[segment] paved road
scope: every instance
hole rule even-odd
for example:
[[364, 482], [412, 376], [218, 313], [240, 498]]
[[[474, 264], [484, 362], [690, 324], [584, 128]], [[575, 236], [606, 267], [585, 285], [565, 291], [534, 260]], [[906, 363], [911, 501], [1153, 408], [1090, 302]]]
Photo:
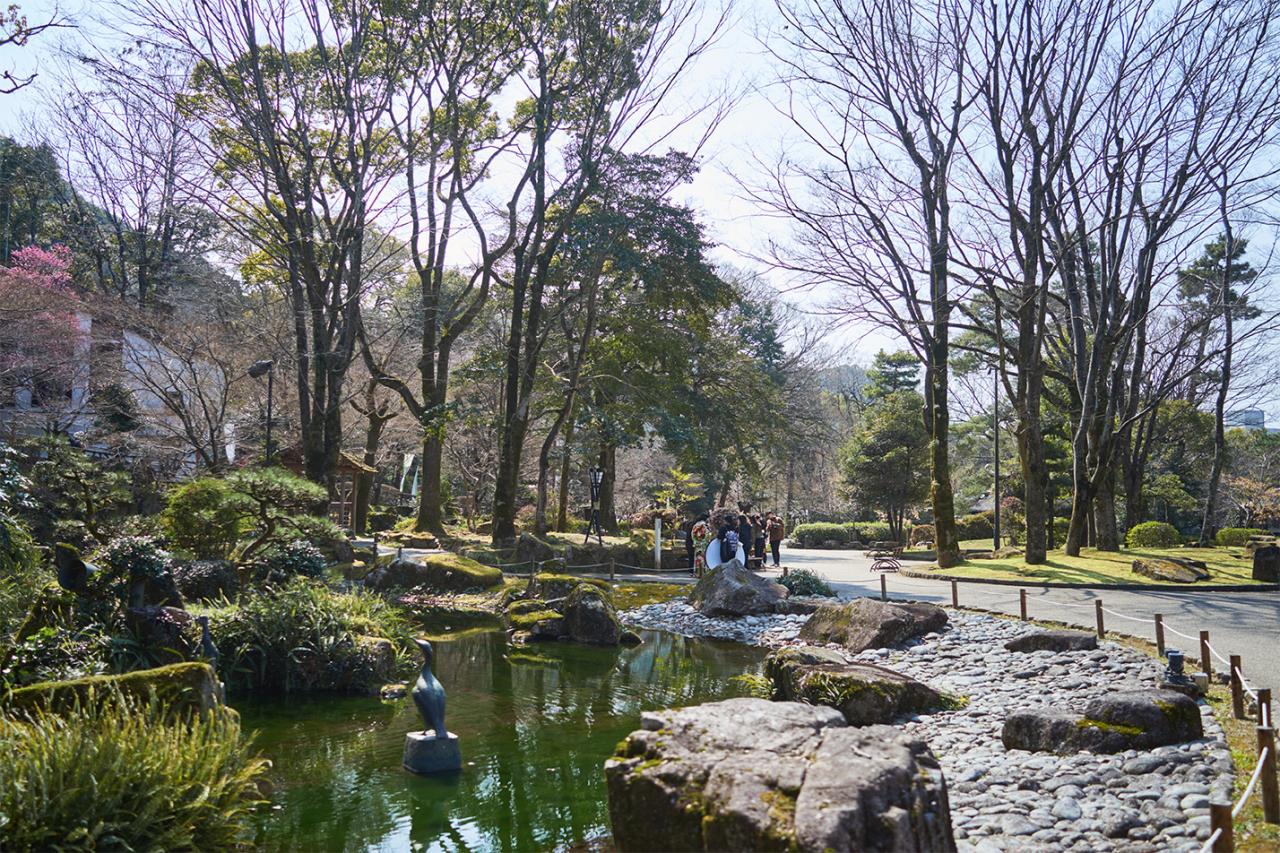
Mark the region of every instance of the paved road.
[[[1106, 613], [1106, 628], [1154, 641], [1154, 614], [1162, 613], [1166, 627], [1166, 646], [1182, 648], [1191, 660], [1199, 659], [1198, 631], [1209, 630], [1211, 646], [1223, 656], [1241, 654], [1245, 676], [1254, 687], [1269, 687], [1280, 694], [1280, 592], [1192, 592], [1155, 590], [1138, 592], [1080, 589], [1049, 589], [1028, 587], [1029, 616], [1095, 628], [1095, 599], [1102, 597], [1105, 609], [1135, 617], [1136, 622]], [[880, 577], [869, 572], [871, 562], [859, 552], [788, 549], [783, 552], [783, 563], [792, 568], [808, 568], [826, 576], [842, 595], [880, 595]], [[960, 603], [1017, 615], [1019, 611], [1018, 587], [986, 584], [960, 583]], [[886, 579], [889, 596], [950, 603], [950, 583], [891, 575]], [[1171, 628], [1198, 639], [1188, 640], [1170, 633]], [[1224, 671], [1227, 665], [1215, 662]]]

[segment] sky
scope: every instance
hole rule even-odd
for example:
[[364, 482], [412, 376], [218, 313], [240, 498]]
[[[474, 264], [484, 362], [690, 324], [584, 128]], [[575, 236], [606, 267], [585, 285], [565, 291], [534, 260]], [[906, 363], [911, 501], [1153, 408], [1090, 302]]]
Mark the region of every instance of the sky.
[[[762, 43], [779, 23], [774, 0], [734, 0], [732, 19], [717, 44], [673, 94], [674, 111], [728, 88], [737, 99], [702, 151], [702, 167], [692, 184], [677, 191], [677, 198], [697, 210], [715, 246], [713, 260], [757, 275], [780, 293], [778, 298], [796, 307], [807, 324], [823, 334], [825, 362], [868, 364], [877, 350], [900, 350], [905, 346], [893, 333], [829, 315], [824, 310], [831, 294], [793, 287], [794, 283], [761, 260], [771, 242], [787, 242], [789, 224], [772, 217], [745, 196], [741, 185], [759, 185], [763, 179], [756, 163], [770, 163], [804, 148], [797, 132], [773, 104], [782, 100], [770, 84], [778, 73]], [[96, 36], [92, 16], [96, 4], [101, 11], [111, 0], [27, 0], [21, 7], [32, 23], [45, 20], [56, 10], [76, 28], [43, 33], [25, 47], [0, 49], [0, 69], [40, 74], [30, 87], [0, 99], [0, 132], [28, 141], [27, 120], [52, 93], [52, 73], [59, 43]], [[687, 150], [703, 135], [704, 125], [696, 124], [671, 135], [663, 145]], [[1271, 426], [1280, 423], [1280, 404], [1275, 399], [1264, 401]]]

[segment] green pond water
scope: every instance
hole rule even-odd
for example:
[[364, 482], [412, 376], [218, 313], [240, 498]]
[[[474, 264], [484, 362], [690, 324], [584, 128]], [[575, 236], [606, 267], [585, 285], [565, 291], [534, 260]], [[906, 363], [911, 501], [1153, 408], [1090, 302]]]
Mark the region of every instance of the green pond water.
[[745, 686], [732, 676], [762, 670], [763, 651], [736, 644], [688, 639], [646, 630], [642, 646], [619, 650], [560, 644], [514, 647], [497, 631], [473, 631], [435, 640], [435, 671], [448, 693], [447, 726], [461, 738], [464, 770], [452, 778], [417, 777], [400, 766], [405, 734], [422, 726], [410, 698], [387, 704], [374, 699], [337, 697], [237, 702], [246, 730], [257, 730], [257, 748], [272, 761], [273, 807], [257, 820], [255, 846], [261, 849], [317, 851], [408, 850], [455, 851], [564, 849], [608, 840], [609, 827], [602, 765], [622, 738], [637, 728], [642, 710], [694, 704], [745, 694]]

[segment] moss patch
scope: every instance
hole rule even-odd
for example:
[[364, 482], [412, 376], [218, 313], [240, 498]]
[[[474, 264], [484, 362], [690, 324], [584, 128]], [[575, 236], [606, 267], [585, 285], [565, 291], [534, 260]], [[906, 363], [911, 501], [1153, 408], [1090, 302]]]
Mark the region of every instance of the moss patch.
[[1130, 736], [1139, 736], [1145, 732], [1141, 727], [1121, 724], [1112, 723], [1086, 718], [1077, 721], [1076, 726], [1080, 728], [1088, 728]]
[[553, 610], [547, 609], [540, 609], [522, 613], [514, 613], [508, 612], [508, 621], [513, 629], [529, 631], [542, 622], [562, 618], [560, 614]]
[[652, 582], [628, 582], [613, 584], [613, 603], [621, 611], [631, 610], [650, 604], [664, 602], [685, 596], [692, 587], [686, 584], [676, 584]]
[[433, 567], [457, 577], [459, 582], [470, 581], [464, 585], [468, 587], [488, 588], [501, 584], [503, 579], [501, 570], [491, 566], [487, 566], [474, 560], [451, 553], [429, 555], [420, 561], [425, 565]]
[[209, 710], [220, 706], [218, 681], [212, 669], [204, 663], [186, 662], [119, 675], [88, 676], [66, 681], [41, 683], [18, 689], [10, 694], [4, 708], [6, 712], [27, 712], [44, 709], [59, 713], [69, 712], [77, 703], [89, 701], [99, 702], [116, 691], [129, 697], [145, 700], [154, 693], [158, 700], [177, 712]]

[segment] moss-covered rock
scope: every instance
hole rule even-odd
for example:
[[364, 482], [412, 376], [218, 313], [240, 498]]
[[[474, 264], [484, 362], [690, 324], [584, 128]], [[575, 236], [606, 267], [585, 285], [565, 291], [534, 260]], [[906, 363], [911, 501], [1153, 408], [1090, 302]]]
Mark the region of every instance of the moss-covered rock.
[[1134, 573], [1158, 581], [1182, 583], [1191, 583], [1210, 579], [1210, 574], [1203, 562], [1170, 558], [1140, 558], [1132, 561], [1131, 568]]
[[955, 850], [945, 785], [939, 765], [925, 743], [887, 725], [850, 729], [837, 711], [798, 703], [743, 698], [643, 715], [641, 730], [631, 733], [605, 766], [610, 818], [618, 850], [782, 850], [805, 851], [850, 850]]
[[582, 583], [573, 589], [566, 598], [562, 610], [566, 634], [572, 641], [595, 645], [618, 645], [624, 632], [607, 592], [594, 584]]
[[859, 598], [847, 604], [820, 606], [801, 629], [799, 637], [804, 640], [819, 644], [836, 643], [855, 653], [874, 648], [885, 648], [899, 645], [912, 638], [941, 630], [947, 623], [946, 611], [935, 605], [911, 602], [883, 602], [867, 598]]
[[99, 702], [114, 692], [143, 700], [154, 694], [159, 701], [179, 712], [195, 711], [202, 712], [219, 707], [222, 702], [222, 689], [213, 670], [206, 663], [186, 662], [119, 675], [90, 676], [66, 681], [41, 683], [18, 689], [9, 694], [3, 707], [4, 713], [26, 712], [42, 709], [62, 713], [89, 699]]
[[501, 584], [503, 579], [501, 570], [452, 553], [439, 553], [413, 559], [397, 560], [373, 570], [365, 577], [365, 585], [376, 590], [419, 587], [443, 591], [462, 591], [472, 589], [487, 589]]
[[534, 576], [533, 582], [529, 589], [529, 594], [545, 599], [549, 601], [567, 597], [574, 589], [583, 584], [594, 586], [607, 596], [611, 596], [611, 589], [608, 583], [604, 580], [550, 572], [541, 572]]
[[1161, 690], [1136, 690], [1106, 694], [1090, 702], [1082, 716], [1047, 708], [1015, 712], [1006, 718], [1002, 732], [1002, 740], [1006, 748], [1069, 754], [1085, 750], [1097, 753], [1114, 753], [1132, 749], [1146, 749], [1194, 740], [1203, 736], [1202, 720], [1197, 703], [1181, 693]]
[[926, 712], [943, 708], [947, 703], [944, 696], [924, 683], [892, 670], [868, 664], [846, 663], [840, 655], [829, 650], [792, 647], [773, 652], [765, 661], [765, 671], [773, 686], [773, 699], [832, 707], [840, 711], [851, 725], [858, 726], [890, 722], [899, 715]]

